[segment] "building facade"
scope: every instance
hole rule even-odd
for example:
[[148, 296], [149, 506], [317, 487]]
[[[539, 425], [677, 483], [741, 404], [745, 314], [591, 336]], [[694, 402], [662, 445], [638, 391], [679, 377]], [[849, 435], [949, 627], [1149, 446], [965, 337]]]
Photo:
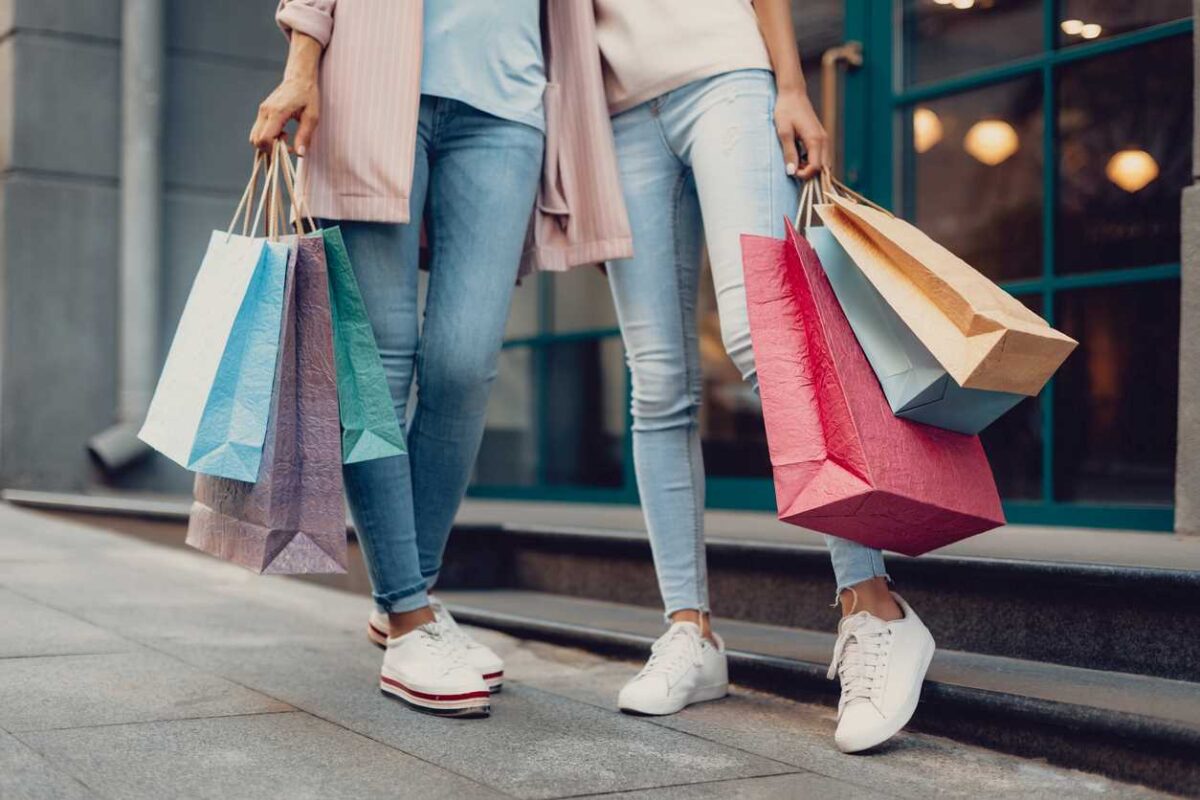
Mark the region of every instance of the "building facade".
[[[1195, 193], [1193, 0], [796, 0], [797, 29], [814, 92], [819, 90], [821, 53], [847, 41], [862, 43], [863, 65], [845, 72], [838, 98], [842, 173], [849, 184], [911, 219], [1081, 344], [1042, 395], [1026, 401], [983, 435], [1012, 522], [1191, 531], [1200, 529], [1200, 504], [1188, 491], [1200, 478], [1200, 375], [1195, 342], [1200, 316], [1200, 202]], [[0, 248], [0, 484], [6, 487], [79, 490], [99, 487], [186, 493], [189, 475], [156, 457], [116, 476], [100, 475], [87, 460], [83, 443], [113, 420], [116, 385], [120, 3], [116, 0], [5, 0], [0, 3], [0, 156], [3, 160]], [[476, 496], [636, 504], [630, 437], [628, 377], [606, 280], [597, 269], [529, 279], [517, 294], [472, 491]], [[164, 351], [211, 227], [224, 227], [249, 166], [245, 138], [255, 107], [278, 77], [284, 50], [270, 19], [274, 0], [167, 2], [160, 342]], [[771, 510], [774, 501], [759, 404], [722, 352], [710, 282], [701, 291], [705, 402], [701, 418], [711, 506]]]

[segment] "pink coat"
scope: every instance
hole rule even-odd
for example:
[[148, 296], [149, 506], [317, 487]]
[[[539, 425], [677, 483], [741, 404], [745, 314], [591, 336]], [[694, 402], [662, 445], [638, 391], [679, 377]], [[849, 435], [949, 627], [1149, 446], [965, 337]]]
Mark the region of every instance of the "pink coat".
[[[281, 0], [275, 17], [285, 32], [299, 31], [316, 39], [325, 47], [321, 68], [321, 117], [305, 162], [310, 207], [315, 216], [363, 221], [408, 222], [421, 80], [423, 0]], [[558, 270], [632, 255], [632, 237], [621, 188], [603, 84], [592, 0], [546, 0], [543, 5], [548, 83], [544, 97], [547, 135], [542, 184], [534, 213], [523, 272], [533, 269]]]

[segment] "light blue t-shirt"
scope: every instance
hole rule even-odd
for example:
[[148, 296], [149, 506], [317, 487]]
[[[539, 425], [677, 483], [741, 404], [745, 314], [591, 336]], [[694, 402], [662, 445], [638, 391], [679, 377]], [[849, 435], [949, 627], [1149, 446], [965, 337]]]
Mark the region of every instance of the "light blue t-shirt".
[[540, 0], [425, 0], [424, 47], [421, 88], [422, 94], [454, 99], [496, 116], [531, 125], [543, 131], [545, 127], [542, 100], [546, 82], [540, 28]]

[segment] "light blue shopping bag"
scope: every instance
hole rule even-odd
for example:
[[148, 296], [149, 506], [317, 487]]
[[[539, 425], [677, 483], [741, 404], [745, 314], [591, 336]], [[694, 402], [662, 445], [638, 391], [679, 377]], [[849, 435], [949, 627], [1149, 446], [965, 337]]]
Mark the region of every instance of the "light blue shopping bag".
[[[815, 250], [854, 333], [879, 381], [893, 413], [902, 418], [966, 434], [977, 434], [1025, 398], [1020, 394], [964, 388], [958, 385], [879, 293], [828, 229], [815, 223], [803, 202], [798, 225], [804, 225], [803, 234]], [[815, 199], [813, 190], [805, 189], [805, 202], [810, 203]]]

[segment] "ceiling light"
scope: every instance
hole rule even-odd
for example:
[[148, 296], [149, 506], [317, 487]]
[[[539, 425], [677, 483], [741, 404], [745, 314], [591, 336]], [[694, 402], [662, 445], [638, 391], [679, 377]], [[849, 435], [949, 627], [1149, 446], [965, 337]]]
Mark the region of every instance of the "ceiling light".
[[999, 120], [984, 120], [977, 123], [970, 128], [964, 139], [964, 149], [972, 156], [985, 165], [996, 166], [1011, 157], [1019, 149], [1019, 137], [1012, 125], [1007, 122]]
[[952, 1], [953, 0], [934, 0], [935, 3], [939, 5], [950, 5]]
[[952, 4], [956, 9], [964, 10], [972, 8], [975, 4], [975, 0], [952, 0]]
[[924, 107], [919, 107], [914, 111], [913, 118], [914, 147], [918, 154], [923, 154], [929, 151], [942, 140], [944, 133], [943, 125], [937, 114], [931, 109]]
[[1077, 19], [1070, 19], [1068, 20], [1064, 20], [1061, 24], [1061, 28], [1064, 33], [1068, 35], [1079, 35], [1085, 27], [1085, 23], [1081, 20]]
[[1102, 32], [1102, 26], [1096, 23], [1088, 23], [1083, 26], [1079, 34], [1085, 39], [1094, 39], [1100, 36]]
[[1135, 193], [1154, 181], [1159, 176], [1159, 167], [1154, 158], [1144, 150], [1136, 149], [1126, 149], [1113, 154], [1106, 167], [1106, 175], [1114, 184], [1130, 193]]

